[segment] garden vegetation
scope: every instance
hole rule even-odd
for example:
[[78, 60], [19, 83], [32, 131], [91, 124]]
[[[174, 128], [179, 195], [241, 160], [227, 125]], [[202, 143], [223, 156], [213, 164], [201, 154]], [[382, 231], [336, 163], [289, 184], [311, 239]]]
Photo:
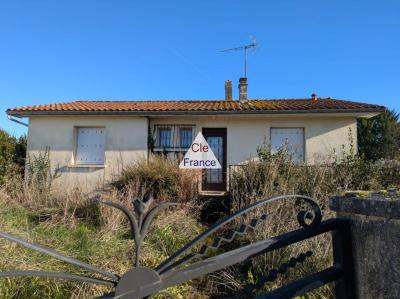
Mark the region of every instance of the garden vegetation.
[[[13, 138], [4, 131], [0, 131], [0, 230], [17, 235], [29, 241], [41, 244], [68, 255], [118, 274], [122, 274], [132, 267], [134, 256], [134, 243], [130, 238], [128, 225], [121, 212], [106, 206], [100, 206], [92, 200], [92, 195], [85, 194], [78, 189], [59, 191], [52, 187], [52, 182], [59, 176], [50, 163], [48, 150], [25, 161], [25, 138]], [[367, 141], [359, 135], [360, 153], [355, 153], [354, 149], [340, 154], [335, 153], [313, 166], [298, 165], [292, 161], [289, 153], [284, 146], [277, 154], [271, 155], [268, 144], [259, 146], [257, 158], [233, 169], [230, 178], [232, 210], [237, 210], [258, 200], [280, 194], [302, 194], [314, 197], [321, 207], [324, 220], [334, 216], [328, 207], [329, 197], [351, 190], [385, 190], [400, 187], [400, 175], [399, 144], [395, 139], [390, 145], [391, 150], [374, 153], [368, 148], [378, 145], [389, 136], [397, 136], [399, 128], [397, 119], [394, 126], [371, 124], [378, 129], [367, 132]], [[156, 202], [167, 201], [179, 202], [179, 206], [164, 212], [156, 218], [146, 238], [142, 249], [141, 264], [150, 267], [154, 267], [207, 227], [199, 218], [203, 202], [198, 193], [198, 173], [190, 170], [180, 170], [176, 161], [171, 161], [162, 156], [154, 156], [149, 161], [143, 160], [127, 167], [100, 194], [105, 199], [121, 202], [127, 206], [131, 206], [131, 200], [151, 191]], [[173, 287], [168, 290], [178, 298], [217, 298], [233, 296], [248, 298], [261, 292], [281, 286], [289, 281], [322, 269], [332, 264], [332, 254], [329, 233], [289, 247], [263, 255], [249, 261], [185, 284]], [[92, 298], [110, 291], [107, 287], [42, 278], [0, 279], [0, 298]], [[299, 227], [297, 220], [297, 203], [289, 200], [272, 204], [236, 221], [231, 227], [235, 229], [266, 212], [269, 217], [254, 230], [220, 247], [219, 253], [259, 240], [275, 236]], [[0, 239], [0, 272], [13, 269], [59, 271], [87, 274], [82, 270], [2, 239]], [[258, 278], [266, 276], [290, 259], [311, 250], [313, 254], [303, 262], [251, 294], [243, 292], [245, 285], [257, 283]], [[306, 294], [306, 298], [333, 298], [334, 291], [332, 284]], [[374, 119], [369, 122], [384, 123], [386, 119]], [[370, 123], [358, 124], [367, 128]]]

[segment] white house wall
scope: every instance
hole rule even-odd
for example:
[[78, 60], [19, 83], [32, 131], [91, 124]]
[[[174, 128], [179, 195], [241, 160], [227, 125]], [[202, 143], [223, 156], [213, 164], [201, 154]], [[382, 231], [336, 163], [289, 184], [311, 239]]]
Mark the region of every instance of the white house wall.
[[[53, 169], [59, 168], [60, 177], [55, 180], [55, 184], [64, 187], [79, 187], [85, 191], [90, 191], [101, 185], [106, 181], [110, 180], [114, 175], [118, 174], [123, 167], [140, 158], [146, 159], [148, 154], [147, 146], [148, 136], [148, 121], [146, 117], [106, 116], [35, 116], [30, 118], [28, 138], [28, 155], [37, 155], [49, 148], [50, 152], [51, 165]], [[76, 127], [104, 127], [106, 132], [105, 137], [105, 167], [90, 167], [74, 165], [74, 157], [76, 146]]]
[[[33, 155], [45, 151], [46, 147], [50, 148], [51, 164], [53, 168], [59, 168], [61, 176], [55, 181], [63, 187], [78, 186], [85, 190], [92, 190], [104, 183], [120, 172], [123, 167], [140, 158], [146, 159], [148, 154], [148, 117], [127, 116], [53, 116], [31, 116], [30, 121], [28, 139], [28, 154]], [[151, 127], [157, 124], [195, 124], [196, 135], [204, 127], [218, 127], [227, 128], [227, 166], [237, 164], [255, 157], [257, 147], [263, 144], [264, 140], [269, 141], [271, 127], [303, 127], [305, 134], [305, 145], [306, 163], [313, 164], [316, 160], [320, 161], [334, 150], [342, 153], [342, 146], [349, 150], [349, 131], [356, 146], [356, 120], [355, 116], [335, 115], [306, 115], [296, 114], [290, 115], [234, 116], [183, 116], [151, 117], [150, 122]], [[106, 131], [105, 154], [105, 167], [85, 167], [74, 165], [74, 154], [76, 146], [76, 127], [86, 127], [104, 127]]]
[[305, 134], [305, 143], [306, 163], [311, 164], [324, 160], [333, 150], [340, 154], [343, 150], [348, 151], [350, 147], [349, 134], [353, 140], [354, 149], [356, 152], [357, 134], [356, 118], [352, 115], [351, 117], [331, 115], [327, 116], [275, 115], [266, 115], [262, 116], [213, 116], [195, 117], [191, 116], [179, 117], [152, 118], [150, 122], [152, 127], [157, 124], [191, 124], [195, 125], [196, 135], [204, 127], [216, 127], [227, 128], [227, 165], [237, 164], [257, 156], [257, 147], [262, 145], [264, 141], [270, 142], [270, 127], [299, 127], [304, 128]]

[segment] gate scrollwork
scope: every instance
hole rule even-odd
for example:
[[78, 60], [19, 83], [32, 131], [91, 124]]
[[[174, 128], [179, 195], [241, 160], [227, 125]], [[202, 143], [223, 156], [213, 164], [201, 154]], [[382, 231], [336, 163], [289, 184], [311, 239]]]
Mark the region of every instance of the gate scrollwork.
[[[305, 230], [316, 228], [321, 224], [322, 216], [320, 207], [313, 198], [302, 195], [281, 195], [258, 201], [225, 217], [197, 236], [153, 269], [139, 265], [142, 243], [149, 230], [152, 221], [159, 211], [178, 205], [176, 203], [164, 202], [152, 207], [153, 198], [149, 195], [145, 195], [142, 199], [136, 198], [132, 201], [132, 210], [117, 202], [107, 201], [100, 198], [96, 199], [97, 202], [120, 210], [127, 218], [130, 226], [131, 236], [135, 243], [133, 264], [131, 269], [121, 276], [72, 258], [40, 245], [28, 242], [6, 233], [0, 232], [0, 237], [23, 246], [84, 269], [96, 274], [96, 276], [87, 276], [58, 272], [34, 271], [12, 271], [0, 272], [0, 277], [33, 276], [71, 280], [89, 283], [113, 286], [116, 290], [111, 294], [105, 295], [100, 298], [145, 298], [163, 291], [169, 287], [225, 268], [244, 261], [267, 251], [277, 245], [280, 241], [274, 238], [253, 243], [210, 257], [210, 252], [215, 252], [222, 244], [231, 242], [237, 237], [256, 229], [258, 225], [270, 216], [266, 213], [262, 213], [244, 223], [237, 229], [229, 229], [221, 236], [216, 236], [210, 244], [206, 242], [210, 237], [236, 220], [254, 210], [261, 209], [270, 203], [285, 200], [294, 201], [296, 207], [300, 207], [297, 216], [298, 223]], [[268, 276], [261, 278], [253, 285], [247, 286], [243, 291], [248, 294], [273, 279], [279, 274], [287, 271], [290, 267], [294, 267], [312, 254], [312, 252], [307, 252], [291, 259], [280, 267], [270, 272]], [[200, 247], [202, 242], [207, 244]], [[199, 248], [196, 252], [192, 249]]]

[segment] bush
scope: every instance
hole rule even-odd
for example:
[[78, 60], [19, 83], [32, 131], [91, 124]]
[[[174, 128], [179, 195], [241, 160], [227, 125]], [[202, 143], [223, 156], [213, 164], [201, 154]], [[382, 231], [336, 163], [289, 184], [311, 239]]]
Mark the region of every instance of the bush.
[[14, 140], [8, 133], [3, 130], [0, 130], [0, 183], [2, 183], [5, 174], [7, 169], [8, 165], [12, 162], [14, 153]]
[[359, 152], [369, 160], [390, 159], [400, 159], [400, 114], [393, 110], [386, 110], [382, 113], [369, 119], [364, 118], [360, 118], [357, 123], [358, 131], [357, 129], [358, 137]]
[[280, 194], [298, 194], [307, 195], [325, 201], [331, 196], [341, 194], [347, 190], [375, 190], [400, 187], [400, 160], [381, 160], [374, 162], [363, 157], [352, 153], [344, 153], [338, 158], [333, 159], [329, 158], [314, 165], [306, 165], [294, 163], [284, 148], [272, 156], [267, 145], [258, 149], [258, 158], [235, 168], [231, 174], [232, 202], [235, 210], [250, 204], [258, 199]]
[[180, 169], [176, 161], [173, 161], [163, 156], [153, 155], [149, 160], [143, 159], [125, 168], [119, 177], [110, 184], [125, 193], [133, 193], [137, 195], [142, 195], [150, 191], [156, 200], [169, 200], [175, 202], [189, 202], [193, 200], [197, 197], [198, 183], [196, 179], [196, 173], [191, 170]]
[[53, 181], [58, 175], [58, 170], [52, 171], [50, 156], [50, 149], [46, 148], [45, 152], [40, 152], [36, 155], [28, 155], [27, 159], [26, 168], [26, 178], [27, 184], [35, 189], [39, 192], [44, 193], [50, 192]]
[[[273, 156], [267, 144], [258, 149], [258, 158], [236, 168], [231, 175], [232, 199], [232, 205], [234, 210], [240, 209], [253, 203], [258, 200], [281, 194], [299, 194], [311, 196], [319, 203], [325, 219], [334, 216], [328, 208], [328, 201], [331, 196], [342, 194], [347, 190], [373, 190], [386, 189], [392, 187], [400, 188], [400, 160], [381, 160], [374, 162], [366, 159], [351, 152], [342, 154], [340, 158], [332, 159], [311, 166], [295, 164], [284, 147]], [[241, 289], [248, 283], [259, 277], [267, 276], [272, 269], [277, 268], [283, 263], [296, 256], [309, 250], [313, 250], [313, 256], [297, 267], [297, 271], [290, 271], [286, 274], [279, 277], [275, 282], [267, 284], [263, 287], [264, 291], [281, 286], [288, 281], [296, 279], [295, 274], [301, 272], [305, 274], [319, 271], [332, 264], [332, 252], [330, 235], [325, 234], [289, 247], [257, 257], [239, 266], [225, 270], [221, 273], [212, 276], [208, 283], [210, 288], [227, 295], [231, 295]], [[238, 245], [272, 237], [299, 227], [296, 217], [297, 213], [295, 202], [286, 201], [274, 203], [253, 213], [254, 218], [266, 212], [271, 216], [252, 234], [248, 234], [234, 242]], [[333, 298], [333, 290], [327, 286], [319, 290], [307, 294], [307, 298]], [[250, 215], [242, 221], [250, 222]]]
[[400, 160], [386, 160], [382, 159], [377, 161], [373, 164], [373, 170], [376, 176], [378, 183], [383, 189], [396, 188], [400, 188]]
[[[0, 185], [4, 183], [4, 178], [8, 173], [10, 168], [14, 170], [14, 171], [18, 170], [19, 173], [23, 173], [24, 169], [25, 160], [26, 152], [26, 135], [16, 138], [10, 135], [4, 130], [0, 128]], [[13, 163], [14, 164], [19, 167], [14, 167]]]
[[23, 206], [30, 209], [54, 211], [63, 210], [65, 217], [72, 201], [77, 205], [85, 204], [87, 200], [82, 200], [83, 194], [76, 196], [79, 190], [65, 190], [61, 193], [51, 189], [53, 181], [58, 175], [57, 169], [53, 171], [50, 161], [49, 148], [43, 152], [29, 155], [26, 162], [25, 171], [21, 172], [21, 167], [16, 163], [12, 163], [8, 165], [6, 174], [3, 178], [3, 183], [0, 189], [0, 194], [4, 197], [10, 198], [13, 202], [17, 202]]

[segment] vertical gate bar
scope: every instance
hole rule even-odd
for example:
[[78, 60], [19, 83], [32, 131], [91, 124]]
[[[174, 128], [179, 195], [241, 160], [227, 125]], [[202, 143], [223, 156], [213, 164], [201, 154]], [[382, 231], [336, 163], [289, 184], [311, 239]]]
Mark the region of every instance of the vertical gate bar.
[[332, 231], [332, 239], [333, 251], [334, 267], [343, 268], [343, 277], [335, 282], [335, 299], [350, 299], [357, 298], [356, 292], [355, 279], [355, 275], [353, 258], [352, 241], [350, 227], [350, 221], [342, 219], [339, 220], [337, 229]]

